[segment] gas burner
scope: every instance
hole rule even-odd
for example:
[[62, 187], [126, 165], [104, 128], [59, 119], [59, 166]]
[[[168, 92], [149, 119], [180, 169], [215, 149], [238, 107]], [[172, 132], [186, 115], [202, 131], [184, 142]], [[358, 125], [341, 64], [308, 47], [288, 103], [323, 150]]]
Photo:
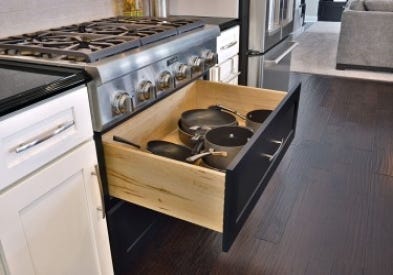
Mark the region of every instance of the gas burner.
[[58, 59], [71, 60], [81, 62], [92, 62], [111, 55], [131, 49], [141, 46], [140, 45], [139, 37], [135, 37], [111, 36], [105, 35], [58, 32], [43, 32], [25, 35], [10, 37], [6, 39], [0, 40], [0, 49], [3, 54], [11, 55], [30, 56], [40, 57], [52, 59]]
[[159, 26], [169, 27], [176, 28], [178, 33], [182, 33], [190, 31], [204, 26], [204, 24], [201, 20], [184, 18], [180, 19], [176, 17], [161, 18], [139, 17], [134, 17], [121, 16], [117, 17], [108, 18], [103, 20], [92, 21], [95, 22], [108, 22], [128, 24], [145, 24]]
[[132, 37], [136, 39], [140, 39], [142, 45], [149, 44], [178, 34], [176, 28], [160, 25], [137, 24], [125, 23], [116, 23], [110, 21], [106, 22], [83, 23], [78, 25], [74, 25], [57, 28], [51, 30], [56, 31], [74, 33], [89, 33], [107, 35], [125, 37], [123, 36]]

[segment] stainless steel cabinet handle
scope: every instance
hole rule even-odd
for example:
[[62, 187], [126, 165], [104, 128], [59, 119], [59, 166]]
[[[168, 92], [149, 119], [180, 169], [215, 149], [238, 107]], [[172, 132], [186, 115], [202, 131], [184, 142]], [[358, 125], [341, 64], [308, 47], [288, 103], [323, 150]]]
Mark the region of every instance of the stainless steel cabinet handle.
[[280, 144], [279, 148], [276, 151], [273, 155], [262, 153], [261, 155], [269, 159], [270, 162], [276, 158], [279, 153], [280, 153], [282, 148], [284, 144], [284, 138], [280, 139], [282, 140], [272, 140], [271, 142], [273, 143]]
[[279, 64], [281, 61], [283, 59], [295, 49], [299, 44], [300, 43], [296, 42], [295, 43], [283, 52], [283, 53], [273, 60], [267, 60], [264, 62], [269, 63]]
[[220, 47], [220, 50], [225, 50], [230, 48], [234, 46], [238, 43], [237, 41], [233, 41], [225, 45]]
[[72, 120], [59, 125], [54, 129], [47, 132], [37, 137], [30, 141], [20, 144], [15, 150], [16, 153], [20, 153], [45, 141], [63, 132], [74, 125], [76, 121]]
[[97, 177], [98, 184], [100, 193], [101, 202], [101, 206], [96, 208], [99, 212], [100, 210], [102, 214], [102, 219], [105, 219], [106, 216], [105, 209], [104, 195], [102, 183], [99, 171], [98, 165], [94, 165], [95, 171], [90, 174], [93, 175]]

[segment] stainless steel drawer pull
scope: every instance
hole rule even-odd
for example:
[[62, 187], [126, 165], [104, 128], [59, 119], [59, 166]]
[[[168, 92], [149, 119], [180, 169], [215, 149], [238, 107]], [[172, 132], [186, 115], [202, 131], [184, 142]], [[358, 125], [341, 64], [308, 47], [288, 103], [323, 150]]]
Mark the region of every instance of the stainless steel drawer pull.
[[220, 47], [220, 50], [225, 50], [230, 48], [234, 46], [238, 43], [237, 41], [233, 41], [225, 45]]
[[102, 219], [105, 219], [106, 215], [105, 208], [104, 195], [102, 183], [99, 171], [98, 165], [95, 165], [94, 169], [95, 168], [94, 172], [91, 172], [91, 175], [93, 175], [97, 177], [98, 185], [100, 193], [101, 202], [101, 206], [96, 208], [99, 212], [100, 210], [102, 214]]
[[16, 153], [20, 153], [29, 149], [63, 132], [74, 125], [76, 121], [72, 120], [59, 125], [54, 129], [47, 132], [37, 137], [32, 140], [25, 143], [20, 144], [15, 150]]
[[261, 155], [269, 159], [269, 161], [271, 161], [275, 159], [276, 157], [280, 152], [284, 144], [284, 138], [280, 139], [282, 140], [271, 140], [272, 143], [280, 144], [279, 148], [276, 151], [273, 155], [262, 153]]

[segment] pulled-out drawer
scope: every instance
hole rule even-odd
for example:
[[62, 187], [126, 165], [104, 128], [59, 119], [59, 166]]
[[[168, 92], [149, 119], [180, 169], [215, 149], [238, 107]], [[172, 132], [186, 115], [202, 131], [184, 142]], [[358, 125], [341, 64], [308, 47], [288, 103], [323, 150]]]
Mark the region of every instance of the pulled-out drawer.
[[[110, 195], [147, 208], [223, 233], [223, 250], [227, 252], [266, 186], [271, 176], [294, 136], [297, 116], [300, 87], [289, 93], [198, 80], [167, 97], [103, 135], [103, 142], [109, 193]], [[244, 113], [256, 109], [269, 109], [274, 111], [237, 155], [224, 172], [151, 154], [145, 150], [148, 140], [159, 139], [180, 143], [177, 132], [177, 123], [182, 111], [198, 108], [205, 108], [214, 104], [220, 104]], [[141, 149], [113, 141], [114, 134], [141, 145]], [[238, 124], [245, 124], [242, 120]]]

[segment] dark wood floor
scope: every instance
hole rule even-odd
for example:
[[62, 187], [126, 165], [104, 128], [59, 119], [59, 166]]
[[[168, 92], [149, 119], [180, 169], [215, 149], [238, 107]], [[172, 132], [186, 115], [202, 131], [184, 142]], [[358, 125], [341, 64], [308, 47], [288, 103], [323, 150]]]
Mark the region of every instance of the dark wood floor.
[[221, 234], [174, 219], [163, 221], [159, 232], [142, 253], [130, 274], [313, 274], [393, 274], [393, 84], [303, 75], [303, 84], [296, 137], [229, 253], [221, 253]]

